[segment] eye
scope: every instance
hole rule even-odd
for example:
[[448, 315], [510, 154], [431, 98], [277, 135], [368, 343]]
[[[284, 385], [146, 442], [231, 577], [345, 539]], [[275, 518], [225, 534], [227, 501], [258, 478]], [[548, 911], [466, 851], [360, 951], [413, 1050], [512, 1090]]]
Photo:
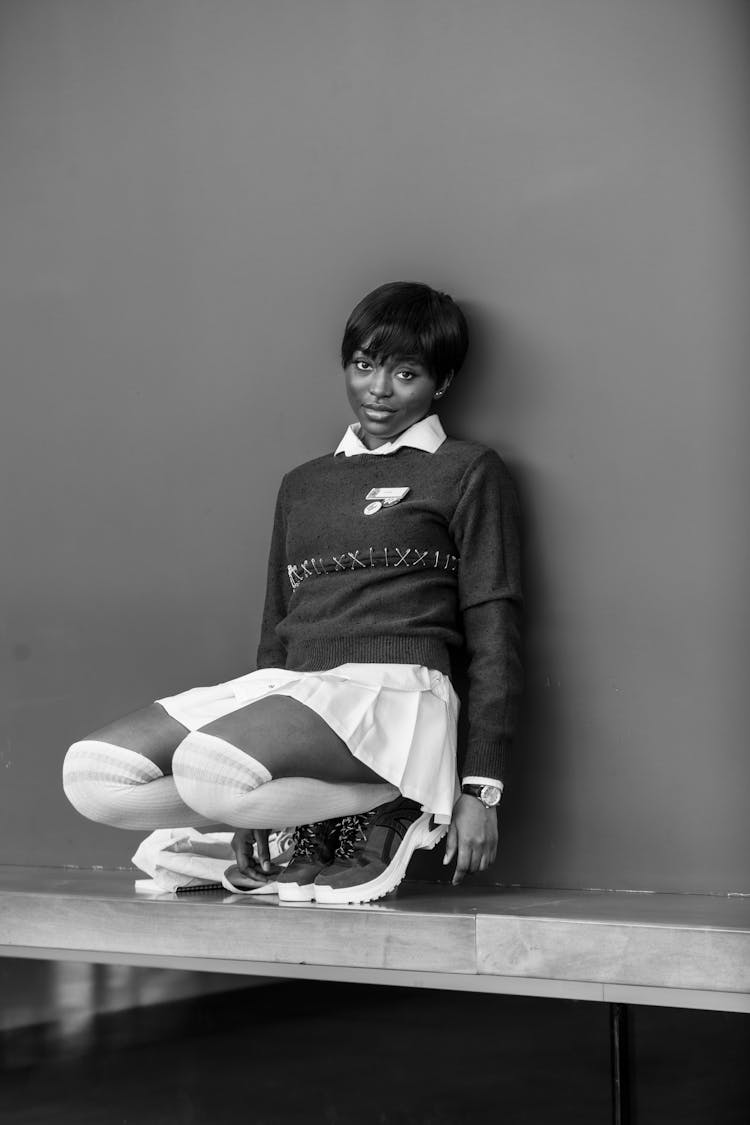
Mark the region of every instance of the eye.
[[404, 381], [411, 381], [417, 378], [418, 373], [413, 371], [409, 369], [401, 369], [396, 373], [398, 378]]
[[363, 372], [371, 370], [371, 364], [366, 360], [362, 359], [358, 359], [354, 361], [355, 369], [359, 371]]

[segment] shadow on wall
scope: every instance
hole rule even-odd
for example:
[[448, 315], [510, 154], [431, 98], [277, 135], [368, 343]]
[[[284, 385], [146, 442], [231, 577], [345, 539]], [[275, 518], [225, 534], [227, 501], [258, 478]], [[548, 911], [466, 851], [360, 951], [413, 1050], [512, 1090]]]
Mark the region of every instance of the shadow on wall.
[[442, 420], [450, 435], [462, 439], [477, 439], [476, 425], [479, 419], [485, 417], [499, 395], [513, 397], [513, 387], [520, 381], [522, 374], [518, 364], [520, 356], [512, 354], [512, 339], [506, 325], [498, 321], [494, 312], [476, 302], [459, 299], [468, 322], [471, 343], [465, 365], [452, 384], [441, 411]]
[[[544, 359], [488, 306], [460, 300], [469, 321], [471, 346], [465, 369], [457, 377], [441, 413], [446, 430], [453, 437], [481, 441], [501, 454], [517, 487], [522, 517], [524, 616], [524, 657], [525, 685], [515, 743], [508, 760], [507, 795], [501, 807], [500, 847], [496, 863], [485, 873], [472, 879], [473, 883], [505, 884], [511, 881], [510, 873], [522, 870], [529, 832], [545, 832], [545, 795], [558, 792], [565, 766], [563, 749], [569, 741], [563, 728], [565, 715], [555, 685], [537, 670], [542, 668], [548, 644], [549, 612], [555, 586], [544, 549], [542, 525], [537, 497], [555, 489], [554, 481], [541, 479], [542, 473], [517, 454], [513, 422], [528, 412], [541, 409], [542, 386], [549, 377]], [[416, 853], [410, 866], [409, 877], [447, 882], [452, 874], [442, 867], [442, 846], [431, 853]], [[467, 726], [465, 678], [457, 677], [456, 687], [463, 704], [459, 727], [459, 744]], [[504, 421], [495, 433], [487, 428], [499, 418]], [[559, 510], [565, 497], [557, 496]], [[546, 809], [554, 820], [554, 810]]]

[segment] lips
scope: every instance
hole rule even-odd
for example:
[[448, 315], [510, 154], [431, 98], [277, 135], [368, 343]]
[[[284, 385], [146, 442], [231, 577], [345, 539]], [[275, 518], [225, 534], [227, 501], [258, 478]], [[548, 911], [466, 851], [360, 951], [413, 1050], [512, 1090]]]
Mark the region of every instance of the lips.
[[370, 404], [363, 404], [362, 409], [367, 416], [373, 419], [384, 419], [393, 414], [394, 412], [391, 408]]

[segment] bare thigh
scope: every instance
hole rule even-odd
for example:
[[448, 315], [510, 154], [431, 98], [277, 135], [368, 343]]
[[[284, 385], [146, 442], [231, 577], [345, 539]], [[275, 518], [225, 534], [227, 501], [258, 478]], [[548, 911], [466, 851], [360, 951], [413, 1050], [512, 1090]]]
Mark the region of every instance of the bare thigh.
[[165, 775], [171, 774], [173, 753], [188, 732], [187, 728], [169, 715], [159, 703], [153, 703], [109, 724], [90, 734], [86, 738], [120, 746], [141, 754], [158, 766]]
[[202, 732], [225, 740], [264, 764], [273, 777], [305, 777], [334, 782], [383, 782], [381, 777], [353, 756], [346, 745], [317, 713], [298, 701], [286, 696], [270, 696], [234, 711], [202, 727]]

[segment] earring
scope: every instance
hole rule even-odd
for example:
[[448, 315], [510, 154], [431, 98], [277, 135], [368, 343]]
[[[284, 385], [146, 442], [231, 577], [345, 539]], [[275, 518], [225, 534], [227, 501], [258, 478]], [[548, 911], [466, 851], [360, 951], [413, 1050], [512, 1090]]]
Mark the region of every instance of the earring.
[[444, 392], [443, 391], [439, 391], [435, 393], [434, 398], [441, 398]]

